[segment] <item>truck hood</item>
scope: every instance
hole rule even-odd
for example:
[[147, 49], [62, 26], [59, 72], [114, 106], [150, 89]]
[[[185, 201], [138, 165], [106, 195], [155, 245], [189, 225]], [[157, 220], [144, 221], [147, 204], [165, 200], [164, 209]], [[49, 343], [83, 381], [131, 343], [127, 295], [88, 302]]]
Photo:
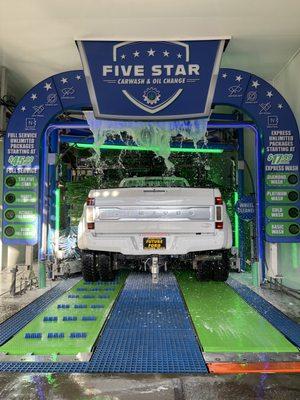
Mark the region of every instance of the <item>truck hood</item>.
[[214, 197], [220, 195], [218, 189], [196, 188], [114, 188], [116, 189], [93, 190], [89, 192], [89, 197], [95, 198], [95, 206], [159, 206], [163, 207], [166, 206], [205, 206], [214, 204]]

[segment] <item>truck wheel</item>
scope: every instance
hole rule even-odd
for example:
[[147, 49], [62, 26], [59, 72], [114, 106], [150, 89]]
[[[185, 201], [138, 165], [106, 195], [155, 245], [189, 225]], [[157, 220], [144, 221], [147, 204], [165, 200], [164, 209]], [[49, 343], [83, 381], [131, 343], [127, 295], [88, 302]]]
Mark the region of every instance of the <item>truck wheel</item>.
[[82, 252], [82, 273], [83, 279], [87, 282], [94, 282], [99, 280], [99, 274], [96, 267], [95, 258], [95, 254], [92, 252]]
[[97, 257], [97, 265], [98, 271], [100, 278], [101, 281], [110, 281], [114, 280], [115, 276], [115, 274], [112, 268], [112, 263], [111, 258], [109, 254], [98, 254]]
[[199, 281], [208, 281], [212, 279], [212, 267], [211, 262], [207, 261], [198, 261], [197, 264], [196, 276]]
[[223, 260], [218, 261], [214, 264], [213, 275], [213, 279], [216, 281], [221, 281], [225, 282], [228, 279], [229, 275], [230, 266], [229, 262], [229, 258], [227, 253], [224, 253], [222, 259]]

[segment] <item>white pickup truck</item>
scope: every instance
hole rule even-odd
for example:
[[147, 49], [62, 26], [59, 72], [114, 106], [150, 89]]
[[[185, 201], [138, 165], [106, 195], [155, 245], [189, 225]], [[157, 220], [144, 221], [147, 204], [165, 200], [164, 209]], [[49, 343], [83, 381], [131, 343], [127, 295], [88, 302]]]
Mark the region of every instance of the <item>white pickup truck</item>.
[[190, 188], [187, 181], [183, 178], [171, 177], [145, 177], [141, 178], [127, 178], [121, 181], [119, 187], [111, 189], [91, 190], [83, 210], [78, 229], [78, 245], [82, 252], [82, 270], [84, 279], [89, 281], [113, 279], [114, 271], [125, 266], [132, 268], [149, 269], [152, 273], [155, 280], [158, 276], [159, 268], [165, 269], [175, 264], [181, 267], [191, 265], [195, 269], [199, 280], [215, 280], [224, 281], [228, 278], [230, 251], [232, 244], [232, 228], [219, 189], [197, 188]]

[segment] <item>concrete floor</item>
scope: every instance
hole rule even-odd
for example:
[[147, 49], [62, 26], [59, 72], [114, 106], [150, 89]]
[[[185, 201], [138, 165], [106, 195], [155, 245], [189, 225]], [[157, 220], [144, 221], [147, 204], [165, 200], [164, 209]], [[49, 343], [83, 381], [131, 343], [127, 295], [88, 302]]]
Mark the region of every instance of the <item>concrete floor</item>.
[[299, 375], [265, 374], [258, 375], [192, 376], [169, 377], [163, 376], [109, 376], [76, 374], [70, 375], [58, 375], [46, 374], [42, 375], [16, 374], [0, 374], [0, 399], [11, 400], [18, 398], [24, 400], [31, 400], [35, 399], [44, 400], [120, 400], [199, 400], [231, 400], [235, 399], [244, 400], [281, 400], [285, 398], [289, 400], [295, 400], [300, 398], [300, 388]]
[[[47, 278], [46, 284], [46, 288], [40, 289], [35, 288], [31, 290], [27, 290], [25, 294], [21, 295], [11, 296], [9, 292], [12, 280], [12, 273], [8, 270], [2, 270], [0, 273], [0, 323], [12, 315], [44, 293], [48, 290], [57, 285], [60, 281], [53, 281]], [[36, 268], [36, 276], [37, 274], [37, 266]]]
[[[150, 400], [154, 399], [171, 400], [225, 400], [234, 399], [281, 400], [285, 398], [289, 400], [300, 399], [300, 374], [281, 374], [217, 375], [187, 376], [131, 375], [68, 374], [70, 375], [3, 373], [0, 377], [0, 399], [9, 400], [13, 399], [32, 400], [90, 400]], [[49, 281], [47, 289], [41, 289], [30, 291], [23, 295], [12, 298], [7, 294], [0, 297], [0, 321], [4, 320], [32, 301], [50, 287], [56, 283]], [[300, 322], [300, 301], [288, 295], [264, 289], [256, 289], [261, 295], [296, 321]], [[10, 282], [10, 277], [1, 272], [2, 287], [0, 287], [0, 293], [5, 292]], [[251, 278], [246, 274], [234, 274], [234, 278], [251, 285]]]

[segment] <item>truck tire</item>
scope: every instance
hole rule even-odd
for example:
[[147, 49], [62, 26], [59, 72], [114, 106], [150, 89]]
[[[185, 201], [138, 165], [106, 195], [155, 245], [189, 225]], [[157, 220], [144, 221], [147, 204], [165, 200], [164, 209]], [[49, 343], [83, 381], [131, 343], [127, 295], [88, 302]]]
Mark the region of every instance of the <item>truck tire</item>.
[[92, 252], [88, 252], [84, 251], [83, 253], [82, 251], [82, 273], [83, 279], [87, 282], [95, 282], [99, 280], [99, 274], [96, 267], [95, 256], [96, 255]]
[[229, 257], [227, 252], [224, 252], [222, 256], [222, 260], [215, 262], [213, 269], [213, 279], [216, 281], [220, 281], [225, 282], [228, 278], [229, 277], [230, 263]]
[[97, 257], [97, 267], [99, 275], [101, 281], [110, 281], [114, 280], [115, 276], [115, 274], [112, 268], [112, 262], [111, 258], [109, 254], [98, 254]]
[[215, 263], [213, 270], [213, 280], [216, 281], [220, 281], [224, 282], [228, 279], [229, 275], [229, 269], [224, 265], [222, 261], [219, 261]]
[[197, 263], [197, 267], [196, 274], [197, 280], [202, 281], [208, 281], [212, 279], [212, 267], [211, 262], [207, 261], [198, 261]]

